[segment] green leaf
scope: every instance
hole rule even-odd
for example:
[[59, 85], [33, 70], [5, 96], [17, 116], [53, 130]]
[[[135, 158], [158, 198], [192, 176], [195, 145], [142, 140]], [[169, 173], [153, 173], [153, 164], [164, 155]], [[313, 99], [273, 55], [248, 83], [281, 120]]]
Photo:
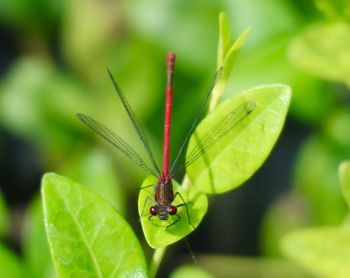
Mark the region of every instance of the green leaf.
[[51, 173], [43, 176], [42, 187], [43, 204], [45, 225], [51, 253], [56, 271], [59, 277], [81, 276], [102, 277], [146, 277], [146, 262], [140, 245], [132, 230], [125, 220], [118, 214], [112, 206], [88, 189], [62, 176]]
[[295, 38], [290, 47], [289, 52], [289, 56], [292, 62], [302, 69], [312, 74], [331, 81], [343, 82], [350, 86], [350, 50], [348, 46], [350, 45], [350, 25], [346, 22], [339, 21], [337, 22], [317, 23], [308, 28], [304, 33]]
[[262, 278], [268, 277], [275, 278], [310, 278], [303, 269], [286, 259], [278, 258], [247, 257], [229, 256], [207, 255], [197, 255], [196, 257], [200, 266], [211, 273], [216, 277], [230, 277], [249, 278], [247, 277]]
[[31, 203], [27, 211], [24, 225], [23, 236], [23, 252], [31, 277], [39, 278], [42, 277], [52, 277], [53, 269], [52, 262], [50, 258], [50, 253], [48, 243], [46, 239], [44, 221], [42, 209], [42, 205], [40, 196], [37, 196]]
[[284, 123], [291, 97], [291, 92], [289, 87], [284, 85], [268, 85], [254, 88], [235, 96], [218, 106], [216, 110], [208, 116], [200, 123], [190, 141], [187, 153], [187, 157], [195, 147], [199, 147], [199, 141], [207, 132], [218, 132], [212, 129], [229, 116], [229, 114], [236, 113], [244, 104], [255, 103], [255, 109], [248, 115], [238, 120], [234, 127], [216, 144], [186, 169], [191, 182], [191, 187], [195, 187], [202, 192], [210, 194], [216, 194], [225, 192], [236, 188], [253, 175], [253, 174], [262, 164], [269, 154], [281, 131]]
[[0, 238], [4, 237], [7, 233], [9, 228], [9, 218], [6, 206], [5, 201], [1, 192], [0, 190]]
[[297, 192], [302, 196], [308, 205], [308, 209], [312, 219], [312, 223], [318, 225], [335, 225], [341, 222], [348, 210], [348, 208], [344, 200], [343, 195], [339, 186], [338, 169], [340, 163], [350, 155], [344, 150], [340, 151], [321, 136], [312, 136], [304, 142], [297, 156], [294, 171], [294, 186]]
[[251, 29], [249, 28], [244, 31], [236, 41], [232, 42], [231, 39], [231, 33], [229, 23], [225, 13], [221, 12], [219, 16], [219, 41], [218, 45], [217, 66], [218, 68], [223, 67], [223, 71], [213, 90], [210, 105], [209, 111], [213, 111], [217, 105], [224, 92], [225, 85], [229, 78], [232, 71], [233, 66], [236, 61], [239, 54], [240, 50], [245, 42], [249, 33]]
[[237, 69], [231, 77], [226, 85], [225, 89], [227, 98], [237, 92], [263, 84], [273, 84], [277, 82], [289, 85], [293, 90], [293, 96], [289, 110], [289, 115], [296, 117], [303, 122], [311, 123], [317, 125], [327, 117], [335, 106], [336, 96], [331, 88], [325, 90], [324, 82], [313, 76], [301, 71], [292, 65], [286, 56], [286, 52], [291, 39], [290, 35], [285, 33], [282, 35], [275, 35], [264, 42], [262, 48], [261, 44], [251, 46], [241, 53], [236, 65]]
[[190, 278], [194, 277], [201, 278], [210, 278], [214, 277], [209, 273], [205, 271], [197, 266], [189, 265], [185, 265], [178, 268], [172, 273], [171, 272], [170, 278]]
[[78, 138], [78, 131], [84, 128], [73, 116], [78, 109], [87, 111], [91, 104], [96, 105], [95, 99], [91, 102], [91, 98], [86, 97], [87, 88], [77, 81], [73, 79], [68, 75], [64, 74], [48, 61], [34, 58], [25, 57], [17, 60], [13, 64], [0, 85], [0, 123], [15, 134], [34, 144], [40, 154], [46, 157], [49, 164], [52, 160], [54, 164], [60, 159], [62, 160], [75, 150]]
[[245, 42], [251, 30], [251, 28], [247, 28], [239, 37], [230, 47], [227, 52], [225, 56], [222, 64], [224, 67], [223, 75], [223, 79], [228, 79], [231, 72], [234, 64], [239, 54], [240, 49], [241, 49]]
[[320, 12], [322, 12], [324, 16], [331, 20], [338, 20], [343, 17], [346, 18], [348, 12], [349, 6], [348, 0], [314, 0], [314, 5], [318, 8]]
[[346, 200], [349, 207], [350, 207], [350, 161], [345, 161], [341, 163], [339, 167], [339, 175], [341, 186], [345, 200]]
[[[146, 202], [148, 196], [154, 201], [155, 193], [154, 187], [148, 185], [156, 185], [157, 181], [155, 177], [150, 176], [144, 180], [142, 187], [149, 186], [140, 190], [138, 202], [138, 209], [139, 215], [142, 215], [141, 220], [142, 227], [148, 244], [153, 248], [160, 248], [171, 244], [181, 239], [193, 231], [193, 227], [189, 223], [189, 219], [188, 219], [185, 206], [178, 208], [177, 214], [182, 218], [177, 223], [167, 229], [165, 228], [176, 221], [176, 216], [170, 216], [168, 220], [161, 220], [156, 216], [149, 220], [150, 212], [150, 208], [153, 204], [149, 201]], [[172, 180], [173, 183], [174, 193], [179, 192], [182, 196], [188, 208], [190, 220], [194, 227], [197, 227], [201, 221], [207, 210], [208, 204], [207, 197], [203, 194], [179, 185], [175, 180]], [[183, 203], [180, 197], [176, 197], [173, 203], [175, 206]]]
[[[339, 148], [350, 151], [350, 141], [347, 139], [350, 138], [350, 129], [348, 128], [350, 124], [350, 110], [346, 107], [338, 107], [334, 109], [329, 113], [323, 124], [323, 129], [328, 138], [332, 140], [332, 143], [336, 143]], [[347, 154], [345, 157], [349, 157]]]
[[350, 266], [349, 262], [350, 258], [350, 234], [349, 229], [345, 229], [332, 227], [324, 227], [322, 228], [312, 228], [299, 231], [288, 234], [283, 240], [281, 245], [283, 250], [286, 255], [315, 274], [320, 277], [335, 277], [333, 278], [349, 277], [350, 270]]
[[221, 12], [219, 16], [219, 34], [218, 55], [217, 59], [218, 63], [218, 67], [222, 66], [225, 57], [229, 47], [231, 43], [231, 32], [230, 27], [227, 16], [224, 12]]
[[19, 278], [25, 277], [23, 271], [23, 267], [17, 257], [9, 250], [2, 245], [0, 243], [0, 277], [4, 277]]
[[295, 193], [289, 193], [281, 196], [270, 206], [264, 215], [261, 226], [260, 238], [262, 254], [266, 257], [281, 257], [280, 241], [283, 236], [290, 232], [310, 225], [310, 216], [309, 207], [302, 196]]
[[[61, 16], [64, 10], [66, 1], [54, 0], [53, 1], [41, 0], [35, 1], [35, 2], [27, 0], [1, 0], [0, 3], [1, 8], [0, 11], [0, 15], [1, 21], [11, 28], [13, 30], [24, 32], [32, 32], [38, 36], [38, 34], [42, 34], [43, 31], [48, 31], [57, 26], [57, 21]], [[32, 34], [31, 39], [32, 41], [36, 39]], [[45, 10], [44, 14], [40, 11]], [[20, 39], [24, 40], [27, 38], [22, 38]]]

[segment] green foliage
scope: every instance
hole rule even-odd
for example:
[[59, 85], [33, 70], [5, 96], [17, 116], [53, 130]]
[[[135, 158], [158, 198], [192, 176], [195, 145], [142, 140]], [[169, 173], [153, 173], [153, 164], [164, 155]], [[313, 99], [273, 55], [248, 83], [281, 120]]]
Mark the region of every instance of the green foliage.
[[31, 57], [26, 57], [15, 62], [0, 86], [0, 123], [18, 136], [25, 138], [30, 142], [40, 147], [40, 150], [45, 158], [56, 160], [71, 151], [76, 142], [79, 131], [82, 128], [73, 116], [76, 112], [77, 107], [85, 107], [86, 111], [89, 107], [89, 103], [86, 99], [86, 92], [78, 83], [61, 72], [49, 62], [42, 59], [35, 59]]
[[347, 0], [314, 0], [314, 2], [316, 6], [323, 15], [327, 18], [331, 20], [338, 20], [341, 18], [346, 19], [350, 19], [349, 1]]
[[28, 270], [27, 277], [40, 278], [48, 278], [53, 276], [53, 269], [48, 243], [46, 239], [47, 237], [45, 232], [43, 212], [42, 209], [42, 204], [40, 196], [37, 196], [31, 203], [27, 211], [25, 221], [23, 233], [23, 253], [26, 265]]
[[300, 194], [293, 193], [289, 194], [285, 194], [277, 199], [268, 209], [264, 216], [261, 227], [261, 249], [264, 256], [273, 257], [278, 257], [282, 255], [279, 240], [286, 234], [293, 230], [310, 225], [312, 221], [309, 210], [308, 204]]
[[[182, 218], [176, 224], [166, 229], [171, 224], [177, 219], [171, 215], [167, 221], [161, 220], [156, 216], [151, 219], [153, 220], [148, 220], [150, 208], [153, 204], [148, 200], [145, 207], [145, 203], [148, 197], [154, 199], [154, 184], [155, 186], [158, 180], [154, 177], [147, 177], [143, 183], [142, 187], [149, 186], [140, 190], [138, 202], [138, 207], [139, 215], [142, 215], [141, 220], [142, 227], [147, 241], [151, 247], [156, 248], [164, 247], [173, 243], [181, 239], [194, 230], [194, 228], [190, 225], [185, 206], [180, 207], [177, 214]], [[179, 186], [177, 182], [173, 180], [174, 195], [178, 191], [182, 196], [187, 205], [191, 222], [194, 227], [198, 226], [207, 211], [208, 203], [207, 197], [203, 194], [190, 187]], [[173, 203], [174, 206], [184, 203], [178, 195]]]
[[342, 162], [339, 168], [339, 174], [342, 191], [345, 199], [350, 209], [350, 161], [345, 161], [343, 162]]
[[170, 278], [190, 278], [194, 277], [201, 278], [210, 278], [214, 277], [209, 273], [198, 267], [191, 265], [183, 265], [172, 273], [171, 272]]
[[239, 111], [240, 106], [252, 103], [256, 106], [249, 115], [236, 120], [233, 130], [229, 133], [206, 153], [187, 168], [187, 173], [191, 182], [191, 186], [196, 187], [199, 191], [211, 194], [216, 194], [225, 192], [236, 188], [249, 178], [259, 168], [270, 152], [278, 137], [282, 129], [288, 108], [291, 96], [290, 88], [283, 85], [271, 85], [254, 88], [232, 97], [227, 101], [223, 103], [212, 113], [199, 124], [190, 140], [187, 154], [188, 156], [195, 147], [200, 148], [200, 141], [203, 135], [219, 124], [230, 113], [235, 113]]
[[[174, 182], [174, 192], [180, 192], [188, 205], [192, 224], [196, 227], [200, 222], [207, 210], [207, 198], [201, 192], [212, 194], [217, 194], [231, 190], [239, 186], [253, 174], [266, 158], [278, 137], [284, 122], [291, 95], [290, 90], [287, 86], [276, 85], [256, 88], [233, 97], [221, 105], [200, 123], [190, 141], [188, 149], [187, 156], [195, 149], [194, 153], [202, 153], [201, 140], [206, 141], [214, 140], [211, 136], [207, 139], [204, 135], [210, 130], [210, 135], [218, 131], [211, 129], [219, 126], [222, 121], [230, 132], [206, 153], [186, 169], [192, 185], [180, 187]], [[141, 222], [147, 240], [152, 248], [161, 248], [179, 240], [192, 231], [192, 227], [183, 219], [187, 219], [186, 211], [184, 207], [178, 212], [182, 220], [175, 225], [166, 230], [167, 226], [174, 222], [175, 217], [171, 217], [166, 221], [162, 221], [155, 217], [149, 222], [149, 209], [152, 204], [146, 197], [154, 198], [154, 187], [157, 182], [156, 178], [149, 177], [144, 182], [142, 187], [147, 187], [140, 191], [138, 205], [139, 214], [142, 215]], [[180, 198], [173, 203], [177, 205], [183, 202]]]
[[338, 150], [324, 138], [320, 136], [314, 136], [305, 141], [297, 157], [294, 176], [295, 190], [307, 201], [309, 208], [309, 212], [313, 224], [318, 225], [333, 225], [338, 223], [343, 219], [347, 209], [339, 185], [337, 176], [339, 163], [347, 157], [348, 153]]
[[[241, 53], [234, 70], [234, 73], [227, 83], [225, 91], [229, 95], [263, 84], [270, 84], [279, 83], [288, 84], [293, 90], [293, 96], [289, 112], [292, 117], [296, 118], [306, 124], [312, 124], [316, 125], [320, 123], [335, 105], [336, 96], [329, 88], [325, 87], [324, 82], [309, 74], [303, 72], [293, 66], [286, 56], [286, 53], [291, 39], [289, 35], [283, 33], [266, 40], [263, 44], [254, 45], [249, 48], [245, 48]], [[252, 37], [257, 32], [252, 32]], [[255, 38], [251, 38], [250, 41]]]
[[89, 275], [99, 277], [109, 276], [114, 277], [125, 276], [146, 277], [146, 264], [144, 256], [138, 241], [130, 227], [114, 208], [91, 191], [68, 179], [55, 174], [47, 174], [43, 177], [42, 186], [42, 191], [45, 225], [51, 252], [55, 268], [59, 276], [70, 276]]
[[6, 248], [0, 244], [0, 277], [22, 278], [25, 277], [24, 274], [23, 268], [18, 259], [13, 253]]
[[116, 208], [119, 213], [124, 214], [125, 210], [125, 197], [122, 191], [121, 185], [117, 176], [113, 159], [111, 155], [104, 150], [99, 148], [96, 148], [80, 154], [76, 159], [72, 159], [66, 166], [64, 170], [65, 175], [70, 177], [81, 184], [88, 187], [103, 197], [107, 201]]
[[[198, 193], [217, 194], [231, 190], [239, 186], [257, 170], [270, 152], [282, 128], [290, 100], [291, 94], [288, 86], [276, 85], [256, 88], [233, 97], [221, 105], [212, 113], [202, 121], [191, 138], [188, 149], [187, 157], [193, 149], [195, 153], [202, 154], [201, 142], [213, 140], [213, 136], [206, 139], [205, 135], [209, 131], [211, 135], [216, 132], [213, 128], [220, 126], [220, 123], [224, 123], [223, 130], [228, 129], [224, 137], [206, 153], [186, 169], [192, 185], [180, 187], [174, 182], [174, 192], [180, 192], [188, 205], [192, 224], [196, 227], [200, 222], [207, 210], [207, 200], [205, 195]], [[149, 209], [152, 204], [146, 197], [154, 198], [154, 188], [158, 179], [150, 177], [145, 180], [142, 187], [146, 187], [140, 191], [138, 204], [143, 230], [150, 246], [154, 248], [161, 248], [181, 239], [193, 230], [188, 221], [184, 206], [179, 213], [181, 221], [168, 229], [165, 228], [175, 221], [175, 217], [171, 217], [166, 221], [162, 221], [155, 217], [149, 222]], [[177, 205], [184, 202], [179, 198], [173, 203]]]
[[[62, 12], [66, 2], [65, 0], [38, 0], [34, 1], [26, 0], [0, 0], [0, 15], [1, 21], [5, 23], [10, 24], [23, 31], [34, 31], [38, 32], [47, 31], [52, 28], [54, 24], [60, 16]], [[42, 13], [43, 9], [46, 13]]]
[[347, 139], [350, 138], [350, 129], [348, 128], [350, 124], [350, 110], [345, 107], [340, 107], [330, 115], [328, 117], [324, 124], [324, 131], [330, 142], [334, 144], [338, 148], [343, 152], [344, 159], [350, 156], [350, 141]]
[[324, 228], [311, 228], [291, 233], [286, 236], [283, 241], [282, 248], [286, 254], [316, 275], [323, 277], [332, 277], [336, 278], [347, 277], [350, 272], [350, 267], [348, 263], [350, 256], [350, 239], [349, 230], [344, 228], [322, 227]]
[[199, 0], [188, 1], [184, 0], [176, 1], [171, 1], [155, 0], [146, 2], [135, 0], [130, 0], [127, 7], [126, 14], [127, 19], [132, 31], [151, 41], [151, 43], [161, 47], [162, 51], [176, 51], [177, 55], [183, 59], [176, 64], [180, 67], [184, 67], [188, 70], [194, 70], [199, 73], [203, 73], [205, 69], [212, 69], [214, 61], [214, 56], [207, 53], [215, 53], [216, 49], [217, 32], [216, 28], [217, 24], [217, 15], [222, 8], [220, 1], [208, 1], [204, 2]]
[[2, 194], [0, 190], [0, 238], [2, 238], [7, 234], [9, 226], [9, 218], [7, 208]]
[[310, 73], [330, 81], [341, 82], [345, 83], [350, 87], [350, 52], [349, 48], [350, 40], [350, 27], [349, 23], [341, 21], [335, 21], [337, 22], [316, 23], [307, 28], [305, 32], [296, 37], [290, 48], [289, 55], [292, 62], [302, 69]]
[[216, 277], [257, 277], [261, 278], [265, 277], [302, 278], [310, 278], [310, 276], [299, 266], [285, 259], [277, 258], [266, 258], [248, 257], [213, 255], [202, 255], [196, 257], [200, 266], [211, 273]]
[[219, 43], [218, 47], [217, 68], [223, 67], [222, 73], [214, 88], [212, 93], [212, 97], [209, 110], [212, 112], [217, 105], [224, 92], [224, 89], [232, 71], [234, 65], [239, 54], [240, 50], [245, 42], [250, 31], [250, 29], [246, 29], [239, 37], [236, 41], [232, 42], [231, 39], [231, 29], [226, 15], [222, 12], [219, 16]]
[[[163, 110], [158, 94], [163, 91], [163, 83], [158, 81], [160, 65], [165, 66], [158, 53], [169, 49], [175, 50], [181, 59], [177, 65], [180, 79], [192, 71], [191, 79], [205, 80], [206, 70], [213, 67], [214, 61], [207, 58], [215, 46], [214, 9], [220, 7], [220, 3], [210, 4], [197, 1], [190, 3], [184, 1], [188, 11], [183, 13], [183, 6], [175, 1], [166, 2], [159, 0], [149, 3], [130, 1], [124, 6], [116, 2], [105, 3], [93, 1], [54, 1], [38, 0], [32, 5], [27, 1], [0, 1], [2, 20], [22, 30], [31, 31], [36, 35], [33, 45], [43, 52], [22, 57], [13, 63], [0, 86], [0, 124], [38, 149], [43, 158], [45, 169], [57, 168], [89, 188], [84, 187], [66, 178], [53, 174], [45, 175], [42, 182], [43, 217], [40, 208], [40, 199], [36, 198], [28, 209], [23, 236], [23, 260], [22, 265], [11, 255], [0, 255], [0, 264], [4, 262], [12, 272], [10, 277], [15, 277], [24, 264], [27, 268], [26, 277], [49, 277], [53, 275], [48, 253], [50, 250], [55, 269], [59, 277], [90, 275], [100, 277], [130, 276], [146, 277], [146, 262], [138, 241], [130, 227], [118, 213], [125, 212], [124, 195], [120, 192], [119, 183], [111, 157], [98, 148], [87, 152], [85, 138], [91, 137], [72, 115], [79, 111], [98, 114], [107, 125], [113, 123], [118, 117], [118, 133], [123, 135], [127, 142], [135, 140], [120, 107], [115, 116], [115, 106], [110, 97], [105, 91], [112, 91], [112, 84], [106, 85], [105, 66], [109, 67], [121, 77], [123, 87], [138, 116], [147, 121], [153, 112], [157, 121]], [[214, 89], [209, 109], [211, 113], [200, 125], [191, 139], [189, 151], [198, 144], [198, 138], [232, 114], [237, 123], [231, 132], [208, 152], [206, 156], [192, 164], [188, 169], [191, 185], [187, 177], [180, 187], [174, 180], [174, 192], [180, 192], [188, 206], [191, 222], [196, 228], [202, 220], [209, 204], [205, 193], [221, 193], [238, 187], [258, 169], [271, 150], [282, 128], [290, 100], [290, 88], [283, 85], [273, 85], [254, 88], [231, 98], [216, 109], [222, 97], [238, 55], [250, 29], [246, 29], [235, 42], [231, 41], [231, 32], [226, 14], [221, 13], [217, 67], [223, 66], [223, 73]], [[141, 222], [146, 239], [151, 247], [158, 248], [155, 252], [164, 254], [164, 247], [181, 239], [194, 230], [189, 222], [185, 206], [179, 207], [178, 214], [182, 219], [175, 225], [166, 229], [176, 218], [170, 217], [169, 221], [161, 221], [156, 217], [148, 221], [150, 203], [147, 203]], [[57, 30], [60, 35], [58, 58], [63, 58], [63, 67], [56, 66], [56, 53], [50, 57], [51, 44], [45, 40], [43, 33], [58, 23], [57, 18], [62, 18], [62, 24]], [[177, 271], [173, 276], [210, 276], [197, 269], [186, 267]], [[147, 197], [154, 197], [153, 186], [140, 191], [138, 209], [140, 215]], [[123, 181], [132, 184], [135, 178], [133, 168], [126, 163], [122, 166], [129, 170]], [[160, 257], [149, 269], [149, 276], [154, 276], [160, 263]], [[124, 44], [124, 36], [130, 31], [136, 34]], [[153, 176], [144, 181], [144, 186], [157, 181]], [[32, 37], [24, 32], [20, 39], [25, 42]], [[219, 176], [220, 167], [224, 166], [231, 169]], [[260, 74], [266, 67], [266, 60], [256, 72]], [[2, 217], [0, 199], [0, 236], [2, 220], [6, 220], [6, 216]], [[311, 79], [310, 86], [315, 92], [319, 84], [314, 85]], [[35, 16], [43, 10], [47, 11], [44, 17]], [[173, 205], [179, 205], [182, 201], [178, 196]], [[50, 247], [44, 239], [45, 227]], [[206, 21], [208, 11], [214, 15]], [[301, 77], [299, 83], [309, 79]], [[284, 20], [289, 27], [292, 21]], [[188, 91], [187, 82], [182, 82]], [[22, 47], [26, 49], [28, 41]]]
[[[289, 234], [282, 240], [282, 248], [286, 255], [305, 267], [313, 273], [323, 277], [347, 277], [350, 272], [350, 266], [348, 262], [350, 258], [350, 239], [349, 226], [347, 222], [343, 222], [345, 223], [337, 227], [310, 228], [296, 231]], [[339, 168], [339, 176], [344, 196], [350, 208], [349, 195], [350, 197], [350, 161], [346, 161], [341, 164]]]

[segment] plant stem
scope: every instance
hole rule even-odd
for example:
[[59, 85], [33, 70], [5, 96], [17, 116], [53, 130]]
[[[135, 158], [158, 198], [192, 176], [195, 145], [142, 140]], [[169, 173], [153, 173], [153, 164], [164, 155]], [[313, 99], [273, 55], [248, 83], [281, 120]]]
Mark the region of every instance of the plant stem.
[[155, 277], [166, 250], [166, 247], [162, 247], [164, 248], [160, 248], [156, 249], [153, 255], [151, 263], [149, 269], [149, 276], [150, 278], [154, 278]]

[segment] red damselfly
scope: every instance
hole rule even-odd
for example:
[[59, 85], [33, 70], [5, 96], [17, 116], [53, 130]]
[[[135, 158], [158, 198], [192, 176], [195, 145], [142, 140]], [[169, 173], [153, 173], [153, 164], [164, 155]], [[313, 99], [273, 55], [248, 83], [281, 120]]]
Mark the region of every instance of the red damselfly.
[[[168, 220], [169, 216], [173, 216], [177, 219], [166, 227], [168, 228], [172, 226], [182, 218], [177, 213], [178, 207], [185, 207], [188, 220], [190, 225], [194, 228], [191, 222], [187, 204], [179, 192], [174, 192], [172, 184], [172, 179], [175, 173], [175, 167], [198, 121], [207, 104], [217, 80], [221, 76], [222, 69], [219, 69], [209, 90], [202, 101], [191, 126], [181, 146], [171, 167], [169, 163], [170, 149], [170, 134], [172, 111], [173, 82], [176, 56], [173, 52], [167, 55], [167, 71], [166, 94], [164, 126], [163, 159], [163, 166], [161, 172], [156, 162], [149, 143], [144, 132], [138, 122], [134, 113], [125, 96], [109, 70], [107, 70], [116, 91], [128, 115], [139, 138], [142, 143], [152, 165], [152, 168], [146, 163], [142, 157], [133, 150], [128, 143], [119, 136], [102, 124], [88, 116], [78, 113], [77, 115], [80, 120], [113, 145], [121, 152], [138, 165], [152, 175], [158, 178], [157, 184], [149, 186], [155, 186], [155, 200], [148, 196], [146, 200], [140, 217], [142, 218], [147, 201], [151, 202], [150, 213], [149, 219], [157, 215], [160, 220]], [[226, 116], [203, 136], [200, 140], [200, 144], [188, 153], [184, 166], [187, 167], [195, 161], [218, 142], [233, 129], [236, 124], [253, 111], [254, 107], [249, 101], [233, 111], [228, 112]], [[177, 197], [181, 199], [182, 203], [176, 206], [172, 204]]]

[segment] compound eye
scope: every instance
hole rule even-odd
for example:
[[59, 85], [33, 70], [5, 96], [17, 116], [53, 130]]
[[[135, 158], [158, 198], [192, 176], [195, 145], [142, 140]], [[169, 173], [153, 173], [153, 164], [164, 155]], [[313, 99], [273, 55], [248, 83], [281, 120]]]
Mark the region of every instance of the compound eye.
[[170, 213], [169, 211], [170, 215], [175, 215], [177, 212], [177, 207], [175, 206], [171, 206], [170, 209]]
[[158, 214], [157, 213], [155, 206], [151, 206], [150, 209], [151, 216], [152, 215], [154, 216]]

